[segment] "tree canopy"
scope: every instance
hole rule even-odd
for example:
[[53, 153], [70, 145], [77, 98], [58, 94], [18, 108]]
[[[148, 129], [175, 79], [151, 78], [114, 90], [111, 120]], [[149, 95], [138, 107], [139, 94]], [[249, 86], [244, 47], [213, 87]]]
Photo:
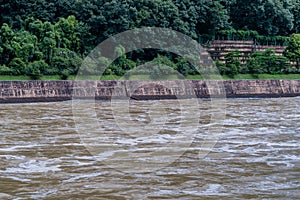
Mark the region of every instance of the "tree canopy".
[[[258, 41], [269, 43], [272, 41], [276, 44], [284, 44], [288, 40], [284, 37], [300, 32], [300, 0], [197, 0], [110, 0], [20, 0], [14, 1], [0, 0], [0, 74], [27, 74], [37, 78], [37, 74], [60, 74], [64, 77], [69, 74], [75, 73], [83, 58], [98, 44], [111, 36], [124, 31], [142, 27], [161, 27], [173, 29], [198, 40], [205, 37], [212, 38], [219, 36], [225, 38], [230, 36], [245, 39], [253, 37]], [[172, 55], [159, 52], [144, 51], [120, 57], [121, 58], [113, 64], [125, 66], [120, 67], [112, 66], [114, 70], [121, 74], [126, 70], [126, 65], [133, 67], [132, 59], [135, 63], [143, 59], [148, 61], [157, 57], [161, 60], [166, 57], [173, 61], [177, 59], [179, 64], [178, 68], [185, 72], [193, 73], [182, 59], [176, 58]], [[290, 40], [291, 44], [285, 55], [294, 62], [299, 62], [295, 57], [297, 51], [293, 50], [294, 37]], [[227, 66], [233, 66], [229, 55]], [[143, 56], [140, 59], [136, 55]], [[162, 54], [159, 58], [158, 54]]]
[[100, 40], [116, 33], [136, 27], [149, 26], [166, 27], [178, 30], [195, 38], [200, 34], [208, 33], [213, 34], [216, 30], [227, 29], [235, 29], [256, 30], [262, 35], [287, 35], [299, 31], [300, 16], [299, 15], [300, 4], [299, 0], [213, 0], [125, 0], [123, 1], [117, 0], [106, 1], [104, 0], [22, 0], [14, 1], [0, 0], [0, 20], [1, 24], [6, 23], [12, 27], [16, 28], [21, 26], [21, 21], [29, 17], [53, 23], [57, 22], [61, 17], [66, 18], [71, 15], [74, 15], [78, 21], [84, 23], [92, 29], [92, 35], [96, 37]]

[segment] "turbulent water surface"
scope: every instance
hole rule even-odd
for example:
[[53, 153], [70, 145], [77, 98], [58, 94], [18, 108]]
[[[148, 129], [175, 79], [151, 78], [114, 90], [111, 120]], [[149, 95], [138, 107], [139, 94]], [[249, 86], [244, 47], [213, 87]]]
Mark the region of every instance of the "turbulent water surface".
[[[263, 199], [296, 199], [300, 197], [300, 98], [280, 98], [276, 99], [228, 99], [221, 104], [226, 105], [226, 113], [213, 107], [210, 101], [198, 100], [181, 100], [130, 102], [91, 102], [86, 101], [24, 104], [2, 104], [0, 108], [1, 123], [0, 156], [0, 198], [15, 199], [233, 199]], [[214, 120], [217, 112], [221, 117]]]

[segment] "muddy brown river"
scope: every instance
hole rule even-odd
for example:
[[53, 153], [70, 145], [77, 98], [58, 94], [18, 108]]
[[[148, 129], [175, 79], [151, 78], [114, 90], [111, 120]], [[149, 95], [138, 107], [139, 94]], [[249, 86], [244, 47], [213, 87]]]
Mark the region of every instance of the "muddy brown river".
[[[105, 101], [93, 102], [86, 101], [21, 104], [0, 104], [0, 199], [300, 199], [300, 98], [278, 98], [276, 99], [229, 99], [221, 102], [226, 111], [214, 108], [209, 100], [176, 100], [129, 102], [116, 101], [113, 103]], [[222, 117], [216, 119], [217, 113]]]

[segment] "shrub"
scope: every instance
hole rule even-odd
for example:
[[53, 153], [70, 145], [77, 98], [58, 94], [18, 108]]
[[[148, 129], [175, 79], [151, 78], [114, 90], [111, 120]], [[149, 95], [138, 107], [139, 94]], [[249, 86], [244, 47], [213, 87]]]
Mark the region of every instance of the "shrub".
[[225, 74], [231, 77], [232, 78], [236, 75], [237, 75], [239, 71], [241, 66], [241, 62], [239, 58], [242, 55], [238, 52], [240, 51], [233, 51], [235, 52], [230, 52], [225, 56], [226, 64], [225, 63], [226, 70], [224, 70]]
[[181, 58], [179, 59], [178, 60], [178, 61], [176, 65], [177, 65], [176, 67], [179, 73], [183, 75], [183, 76], [187, 76], [189, 74], [196, 74], [196, 71], [186, 59], [182, 58]]
[[40, 61], [36, 61], [29, 63], [27, 70], [26, 75], [30, 76], [31, 79], [36, 80], [40, 79], [44, 72], [48, 66], [48, 64], [43, 60], [38, 60]]
[[0, 75], [13, 75], [14, 74], [13, 70], [5, 65], [1, 65], [0, 68]]
[[223, 63], [219, 60], [217, 60], [216, 63], [216, 65], [218, 69], [220, 74], [223, 75], [224, 75], [228, 73], [228, 69], [226, 67], [224, 63]]
[[126, 73], [125, 72], [123, 69], [116, 65], [112, 64], [108, 69], [110, 69], [113, 74], [118, 76], [122, 76]]
[[284, 56], [285, 56], [291, 61], [296, 63], [296, 66], [299, 70], [300, 68], [300, 34], [293, 34], [289, 39], [288, 45], [284, 52]]
[[249, 73], [254, 75], [264, 73], [264, 71], [260, 64], [258, 59], [251, 57], [247, 59], [247, 61], [246, 65], [249, 71]]
[[168, 66], [163, 64], [155, 64], [157, 65], [153, 66], [151, 71], [150, 72], [150, 78], [154, 80], [158, 80], [163, 79], [167, 76], [172, 74], [170, 73], [174, 74], [174, 70]]
[[157, 57], [150, 62], [149, 61], [150, 67], [149, 65], [150, 71], [149, 70], [150, 76], [150, 78], [153, 79], [157, 80], [163, 78], [168, 75], [173, 74], [177, 69], [177, 65], [171, 60], [166, 56], [164, 56], [158, 55]]
[[62, 71], [61, 70], [60, 77], [62, 80], [67, 80], [68, 78], [71, 74], [71, 70], [65, 69]]
[[286, 57], [282, 56], [277, 56], [272, 49], [268, 49], [263, 52], [254, 52], [247, 60], [247, 66], [251, 74], [260, 74], [264, 73], [273, 74], [277, 74], [288, 73], [289, 70], [291, 66], [289, 61]]
[[150, 63], [155, 64], [159, 64], [157, 65], [161, 64], [169, 67], [175, 70], [177, 70], [177, 65], [170, 59], [166, 56], [164, 56], [158, 55], [157, 57], [153, 59]]
[[9, 63], [8, 67], [12, 70], [12, 75], [20, 75], [25, 74], [26, 70], [26, 63], [20, 58], [15, 58]]

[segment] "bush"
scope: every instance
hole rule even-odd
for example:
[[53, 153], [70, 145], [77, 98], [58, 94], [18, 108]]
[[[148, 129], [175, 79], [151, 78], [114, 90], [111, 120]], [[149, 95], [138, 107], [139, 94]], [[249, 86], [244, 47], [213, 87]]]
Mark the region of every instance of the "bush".
[[237, 51], [233, 51], [235, 52], [229, 52], [225, 57], [226, 62], [224, 67], [221, 68], [221, 70], [219, 69], [223, 75], [227, 75], [232, 78], [234, 78], [235, 74], [236, 76], [240, 70], [241, 64], [241, 62], [239, 58], [242, 55]]
[[13, 75], [14, 74], [13, 70], [5, 65], [1, 65], [0, 68], [0, 75]]
[[164, 56], [158, 55], [157, 57], [150, 62], [149, 63], [151, 66], [150, 74], [150, 78], [157, 80], [163, 78], [168, 75], [171, 75], [171, 73], [175, 74], [174, 73], [177, 69], [177, 65], [171, 60], [166, 56]]
[[247, 65], [248, 64], [244, 64], [240, 66], [239, 73], [242, 74], [249, 74], [250, 72], [249, 73], [249, 69]]
[[109, 70], [113, 73], [111, 74], [113, 74], [117, 76], [123, 76], [125, 73], [125, 71], [120, 67], [116, 65], [112, 64], [109, 68], [106, 69]]
[[229, 40], [252, 40], [258, 36], [259, 35], [257, 31], [253, 31], [249, 30], [250, 31], [238, 30], [221, 30], [217, 32], [216, 36], [218, 39]]
[[26, 73], [26, 63], [20, 58], [15, 58], [9, 63], [8, 67], [12, 70], [12, 75], [21, 75]]
[[186, 59], [182, 58], [178, 59], [178, 60], [176, 64], [177, 65], [176, 67], [178, 72], [184, 76], [186, 76], [190, 74], [190, 75], [194, 75], [199, 73]]
[[72, 69], [70, 73], [73, 74], [77, 74], [78, 71], [81, 66], [83, 61], [82, 58], [78, 57], [80, 56], [75, 56], [75, 57], [71, 59], [71, 69]]
[[58, 75], [60, 72], [60, 70], [55, 67], [51, 66], [50, 66], [46, 68], [43, 74], [46, 75]]
[[291, 61], [296, 63], [296, 67], [300, 70], [300, 34], [294, 34], [289, 38], [288, 43], [288, 45], [284, 52], [284, 56], [288, 58]]
[[283, 56], [279, 56], [273, 55], [269, 57], [269, 73], [272, 74], [279, 74], [286, 73], [290, 67], [290, 64], [287, 58]]
[[[108, 69], [104, 72], [105, 74], [110, 73], [114, 74], [118, 76], [122, 76], [123, 75], [127, 72], [131, 70], [136, 67], [136, 63], [133, 61], [127, 58], [126, 55], [121, 55], [120, 57], [115, 60], [114, 61]], [[109, 61], [108, 59], [103, 57], [100, 61], [102, 66], [107, 66], [108, 61]]]
[[168, 66], [163, 64], [158, 64], [154, 66], [150, 72], [150, 78], [154, 80], [158, 80], [166, 78], [166, 76], [173, 74], [174, 74], [174, 70]]
[[71, 74], [71, 70], [65, 69], [62, 71], [61, 70], [60, 78], [63, 80], [67, 80], [68, 78]]
[[31, 79], [36, 80], [40, 79], [46, 69], [47, 69], [48, 65], [44, 60], [38, 60], [40, 61], [36, 61], [29, 63], [27, 70], [26, 75], [30, 76]]
[[251, 57], [247, 59], [247, 61], [246, 65], [248, 69], [250, 74], [257, 75], [255, 74], [260, 74], [264, 73], [264, 71], [261, 65], [261, 64], [258, 59]]
[[55, 68], [60, 72], [56, 74], [60, 74], [61, 71], [68, 69], [70, 74], [76, 74], [83, 61], [76, 53], [69, 50], [70, 49], [62, 48], [56, 48], [54, 54], [54, 55], [50, 62], [51, 68]]
[[217, 60], [216, 63], [216, 65], [218, 69], [220, 74], [223, 75], [224, 75], [228, 73], [228, 69], [226, 67], [224, 63], [223, 63], [219, 60]]
[[234, 76], [238, 74], [238, 70], [237, 65], [233, 64], [229, 64], [225, 66], [229, 69], [228, 70], [227, 75], [232, 78], [234, 78]]
[[258, 44], [263, 45], [279, 45], [284, 46], [282, 45], [287, 45], [287, 44], [289, 37], [281, 36], [259, 36], [256, 38], [256, 42], [257, 40]]
[[159, 65], [160, 66], [159, 64], [161, 64], [169, 67], [175, 70], [177, 70], [177, 65], [171, 60], [166, 56], [164, 56], [158, 55], [157, 57], [153, 59], [150, 63]]
[[282, 56], [276, 56], [273, 50], [272, 49], [268, 49], [263, 52], [254, 52], [247, 60], [247, 66], [249, 70], [249, 73], [254, 74], [260, 74], [264, 73], [273, 74], [277, 74], [288, 73], [288, 72], [291, 67], [289, 60], [286, 57]]

